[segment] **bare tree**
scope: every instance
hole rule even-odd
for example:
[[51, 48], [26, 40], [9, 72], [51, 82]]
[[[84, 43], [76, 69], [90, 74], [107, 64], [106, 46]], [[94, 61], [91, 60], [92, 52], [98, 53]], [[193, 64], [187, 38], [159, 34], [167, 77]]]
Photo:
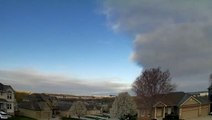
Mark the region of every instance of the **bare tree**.
[[114, 102], [110, 111], [110, 113], [113, 118], [117, 118], [121, 120], [132, 120], [133, 117], [136, 117], [137, 111], [135, 102], [131, 96], [126, 92], [122, 92], [124, 93], [121, 93], [116, 97]]
[[160, 67], [156, 68], [153, 68], [144, 70], [141, 75], [138, 76], [134, 82], [132, 86], [132, 89], [139, 98], [140, 100], [140, 104], [139, 108], [141, 108], [146, 111], [148, 111], [149, 114], [152, 115], [152, 109], [153, 105], [157, 99], [157, 95], [161, 94], [165, 94], [174, 91], [176, 87], [174, 84], [171, 84], [171, 80], [170, 73], [168, 70], [164, 72], [162, 71], [161, 71]]
[[79, 101], [75, 102], [74, 102], [71, 108], [71, 112], [75, 115], [80, 119], [81, 116], [86, 114], [87, 110], [85, 104], [83, 102]]

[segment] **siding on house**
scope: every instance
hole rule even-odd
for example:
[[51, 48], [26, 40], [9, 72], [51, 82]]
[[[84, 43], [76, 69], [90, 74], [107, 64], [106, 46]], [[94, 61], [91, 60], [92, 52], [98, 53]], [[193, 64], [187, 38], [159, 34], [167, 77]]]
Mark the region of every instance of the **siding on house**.
[[11, 86], [9, 85], [5, 85], [1, 83], [0, 84], [0, 110], [2, 110], [6, 112], [11, 115], [14, 115], [14, 113], [16, 105], [15, 92]]
[[24, 101], [20, 103], [19, 104], [19, 109], [20, 113], [18, 114], [25, 116], [33, 118], [39, 120], [48, 120], [52, 118], [52, 107], [50, 103], [50, 102], [45, 100], [47, 96], [40, 94], [33, 94], [28, 96], [24, 99]]
[[[153, 118], [158, 119], [164, 118], [166, 116], [164, 115], [171, 114], [178, 115], [180, 119], [187, 119], [194, 118], [202, 116], [207, 116], [210, 110], [210, 101], [209, 101], [207, 96], [193, 96], [190, 94], [182, 92], [173, 92], [173, 93], [158, 95], [156, 99], [156, 102], [153, 106], [153, 110], [152, 114]], [[139, 100], [136, 100], [137, 105], [139, 110], [138, 115], [139, 119], [150, 117], [148, 115], [150, 112], [148, 110], [144, 111], [146, 109], [142, 108], [142, 104], [139, 104]], [[141, 114], [144, 113], [144, 115]]]
[[183, 119], [187, 119], [199, 117], [201, 114], [201, 104], [198, 100], [193, 97], [190, 97], [181, 105], [180, 110], [181, 108], [181, 113], [180, 118]]
[[20, 115], [26, 116], [32, 118], [39, 120], [49, 120], [51, 117], [51, 113], [52, 115], [51, 111], [38, 111], [26, 109], [21, 108], [19, 109], [20, 111]]

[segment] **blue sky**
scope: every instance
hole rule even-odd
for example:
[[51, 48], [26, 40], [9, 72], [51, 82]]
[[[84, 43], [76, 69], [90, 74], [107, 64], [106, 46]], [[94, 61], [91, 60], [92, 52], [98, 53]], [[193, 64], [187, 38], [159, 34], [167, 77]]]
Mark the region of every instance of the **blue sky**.
[[[103, 14], [101, 1], [92, 0], [92, 1], [58, 0], [39, 0], [35, 1], [21, 0], [20, 1], [14, 0], [5, 1], [0, 1], [0, 56], [1, 54], [0, 66], [1, 70], [17, 70], [15, 71], [26, 69], [38, 71], [43, 73], [56, 74], [62, 74], [66, 76], [75, 76], [82, 79], [94, 79], [99, 81], [108, 79], [117, 78], [121, 82], [131, 85], [134, 80], [141, 70], [130, 58], [130, 55], [132, 51], [132, 42], [129, 36], [125, 36], [124, 34], [115, 32], [108, 26], [106, 18]], [[21, 89], [26, 90], [24, 86], [20, 86], [16, 89]], [[35, 89], [28, 89], [30, 90], [39, 91]]]
[[142, 70], [159, 66], [164, 70], [169, 70], [171, 74], [172, 80], [177, 86], [177, 91], [192, 91], [207, 90], [209, 76], [212, 72], [212, 15], [211, 0], [206, 0], [202, 2], [198, 0], [187, 1], [183, 0], [172, 1], [166, 0], [88, 0], [0, 0], [0, 82], [11, 85], [17, 90], [23, 90], [35, 92], [63, 93], [83, 95], [100, 95], [116, 94], [122, 91], [129, 91], [132, 83]]

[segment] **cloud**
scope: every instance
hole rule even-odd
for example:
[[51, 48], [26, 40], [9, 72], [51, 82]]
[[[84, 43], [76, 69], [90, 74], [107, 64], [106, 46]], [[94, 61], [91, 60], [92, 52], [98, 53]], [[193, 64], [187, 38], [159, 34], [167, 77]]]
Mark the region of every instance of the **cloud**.
[[15, 90], [23, 90], [35, 92], [59, 93], [63, 93], [79, 95], [94, 95], [99, 94], [97, 95], [104, 94], [102, 95], [116, 94], [121, 91], [123, 90], [127, 90], [128, 86], [128, 85], [124, 83], [112, 82], [109, 80], [114, 80], [112, 78], [106, 81], [94, 80], [81, 78], [71, 77], [66, 75], [51, 73], [44, 73], [36, 70], [26, 69], [19, 69], [17, 70], [0, 70], [0, 80], [3, 84], [7, 84], [12, 85]]
[[139, 34], [142, 32], [146, 32], [162, 26], [166, 26], [168, 24], [175, 23], [173, 24], [178, 24], [186, 22], [192, 22], [207, 21], [211, 19], [211, 7], [212, 1], [208, 0], [206, 0], [203, 2], [197, 0], [191, 1], [180, 0], [174, 1], [162, 0], [158, 1], [152, 0], [115, 0], [117, 1], [111, 0], [107, 0], [104, 5], [104, 12], [111, 27], [118, 31], [122, 31], [131, 33], [135, 35], [135, 34]]
[[[110, 0], [104, 3], [105, 16], [107, 16], [108, 22], [114, 30], [126, 33], [130, 35], [134, 36], [134, 50], [131, 56], [132, 59], [142, 67], [145, 69], [146, 68], [156, 67], [160, 66], [164, 69], [169, 69], [172, 75], [174, 82], [178, 84], [179, 90], [185, 90], [190, 91], [195, 90], [194, 87], [199, 90], [204, 90], [208, 87], [208, 83], [209, 75], [212, 71], [212, 13], [211, 15], [212, 7], [212, 1], [208, 0], [203, 2], [196, 0], [192, 1], [176, 0], [178, 1], [159, 0], [161, 1], [149, 0], [131, 0], [133, 1], [118, 0], [114, 1]], [[198, 86], [197, 83], [202, 85]]]
[[190, 24], [183, 24], [181, 25], [173, 26], [166, 28], [160, 28], [155, 31], [148, 34], [144, 34], [136, 36], [135, 45], [135, 49], [133, 59], [140, 64], [145, 68], [155, 67], [160, 66], [166, 69], [170, 69], [174, 77], [181, 76], [185, 76], [199, 74], [212, 71], [212, 39], [211, 41], [212, 35], [212, 24], [202, 24], [198, 25]]

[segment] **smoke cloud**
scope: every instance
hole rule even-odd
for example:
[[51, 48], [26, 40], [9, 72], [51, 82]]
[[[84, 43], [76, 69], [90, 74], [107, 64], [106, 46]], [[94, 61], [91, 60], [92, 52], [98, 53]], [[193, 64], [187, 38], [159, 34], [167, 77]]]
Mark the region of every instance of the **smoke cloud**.
[[0, 79], [1, 83], [10, 85], [16, 90], [20, 90], [36, 92], [43, 93], [43, 92], [48, 93], [62, 93], [78, 95], [105, 95], [116, 94], [122, 91], [125, 91], [129, 89], [129, 87], [127, 84], [123, 83], [111, 82], [114, 81], [119, 81], [113, 78], [103, 79], [94, 79], [96, 80], [75, 77], [71, 77], [66, 75], [61, 74], [49, 73], [45, 73], [40, 71], [29, 69], [17, 69], [15, 70], [0, 70]]
[[104, 3], [104, 14], [107, 16], [108, 22], [112, 29], [115, 31], [123, 32], [129, 35], [134, 37], [134, 48], [131, 57], [138, 65], [145, 69], [147, 68], [156, 67], [160, 66], [162, 69], [166, 69], [170, 70], [173, 80], [178, 86], [178, 90], [191, 91], [202, 90], [206, 90], [208, 86], [209, 75], [212, 71], [212, 13], [211, 15], [212, 7], [212, 1], [208, 0], [204, 1], [204, 2], [196, 0], [190, 1], [179, 0], [175, 1], [162, 0], [158, 1], [152, 0], [130, 0], [132, 1], [124, 0], [110, 0]]

